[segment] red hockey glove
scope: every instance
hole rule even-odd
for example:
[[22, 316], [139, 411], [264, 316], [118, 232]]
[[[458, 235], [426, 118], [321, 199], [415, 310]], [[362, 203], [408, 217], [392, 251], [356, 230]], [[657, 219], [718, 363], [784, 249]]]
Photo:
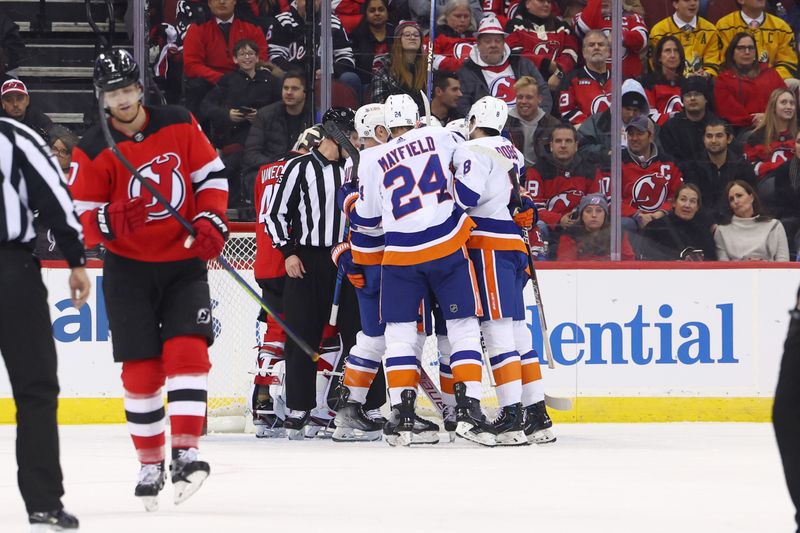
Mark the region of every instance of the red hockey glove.
[[353, 263], [350, 242], [343, 242], [338, 244], [332, 249], [331, 254], [332, 259], [337, 268], [341, 268], [355, 288], [359, 289], [365, 287], [365, 278], [362, 269], [357, 265]]
[[222, 251], [229, 234], [228, 228], [224, 217], [210, 211], [203, 211], [195, 216], [192, 223], [195, 233], [193, 240], [187, 238], [185, 245], [188, 244], [188, 248], [193, 251], [196, 256], [202, 260], [207, 261], [218, 257]]
[[127, 201], [119, 201], [105, 204], [99, 208], [97, 215], [97, 223], [100, 231], [106, 240], [110, 241], [116, 238], [128, 236], [142, 229], [145, 225], [147, 214], [144, 200], [140, 196]]

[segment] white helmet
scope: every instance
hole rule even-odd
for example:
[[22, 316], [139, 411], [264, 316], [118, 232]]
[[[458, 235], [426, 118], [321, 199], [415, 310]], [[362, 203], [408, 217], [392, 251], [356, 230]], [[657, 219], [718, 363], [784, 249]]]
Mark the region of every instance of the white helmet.
[[384, 124], [387, 128], [402, 127], [416, 127], [419, 120], [419, 110], [417, 105], [409, 95], [405, 94], [397, 94], [395, 95], [390, 95], [386, 100], [384, 104]]
[[467, 139], [469, 135], [469, 129], [468, 124], [465, 118], [461, 118], [450, 121], [446, 124], [445, 128], [450, 131], [454, 132], [458, 134], [465, 139]]
[[384, 125], [384, 104], [368, 104], [359, 108], [355, 114], [355, 126], [357, 133], [360, 138], [372, 138], [379, 141], [375, 134], [376, 127]]
[[499, 132], [503, 130], [508, 116], [508, 107], [505, 102], [497, 98], [489, 96], [485, 96], [473, 104], [467, 116], [467, 122], [469, 126], [469, 133], [473, 132], [475, 128], [482, 127], [498, 131]]

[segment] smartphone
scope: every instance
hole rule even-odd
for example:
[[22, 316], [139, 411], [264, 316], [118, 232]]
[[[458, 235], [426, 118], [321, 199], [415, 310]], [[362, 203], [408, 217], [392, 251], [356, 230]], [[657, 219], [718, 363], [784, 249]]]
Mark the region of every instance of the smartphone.
[[243, 114], [248, 115], [256, 112], [257, 110], [254, 108], [249, 107], [245, 106], [238, 106], [234, 108], [234, 109]]

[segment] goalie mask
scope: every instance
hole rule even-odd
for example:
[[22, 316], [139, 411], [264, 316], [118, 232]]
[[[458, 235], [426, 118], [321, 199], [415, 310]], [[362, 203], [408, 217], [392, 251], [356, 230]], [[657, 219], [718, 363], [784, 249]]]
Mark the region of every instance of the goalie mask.
[[484, 128], [496, 131], [499, 134], [503, 129], [506, 123], [508, 115], [508, 107], [505, 102], [497, 98], [489, 96], [485, 96], [473, 104], [467, 116], [467, 122], [469, 126], [469, 133], [471, 133], [477, 128]]
[[395, 95], [390, 95], [386, 100], [384, 104], [384, 123], [387, 128], [404, 127], [415, 128], [419, 120], [419, 108], [412, 98], [406, 94], [397, 94]]
[[368, 104], [359, 108], [355, 114], [355, 129], [361, 139], [372, 138], [378, 142], [382, 142], [376, 135], [376, 126], [384, 126], [384, 104]]

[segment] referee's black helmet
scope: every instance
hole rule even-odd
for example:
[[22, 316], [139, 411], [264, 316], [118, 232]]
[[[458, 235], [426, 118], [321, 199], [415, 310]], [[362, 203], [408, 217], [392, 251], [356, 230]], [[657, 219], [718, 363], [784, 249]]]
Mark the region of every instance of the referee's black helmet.
[[95, 86], [104, 91], [111, 91], [139, 82], [139, 67], [130, 53], [123, 49], [113, 49], [113, 50], [101, 53], [95, 60], [94, 72], [93, 77]]
[[345, 134], [355, 131], [355, 113], [352, 109], [345, 107], [332, 107], [325, 112], [322, 117], [322, 125], [332, 121]]

